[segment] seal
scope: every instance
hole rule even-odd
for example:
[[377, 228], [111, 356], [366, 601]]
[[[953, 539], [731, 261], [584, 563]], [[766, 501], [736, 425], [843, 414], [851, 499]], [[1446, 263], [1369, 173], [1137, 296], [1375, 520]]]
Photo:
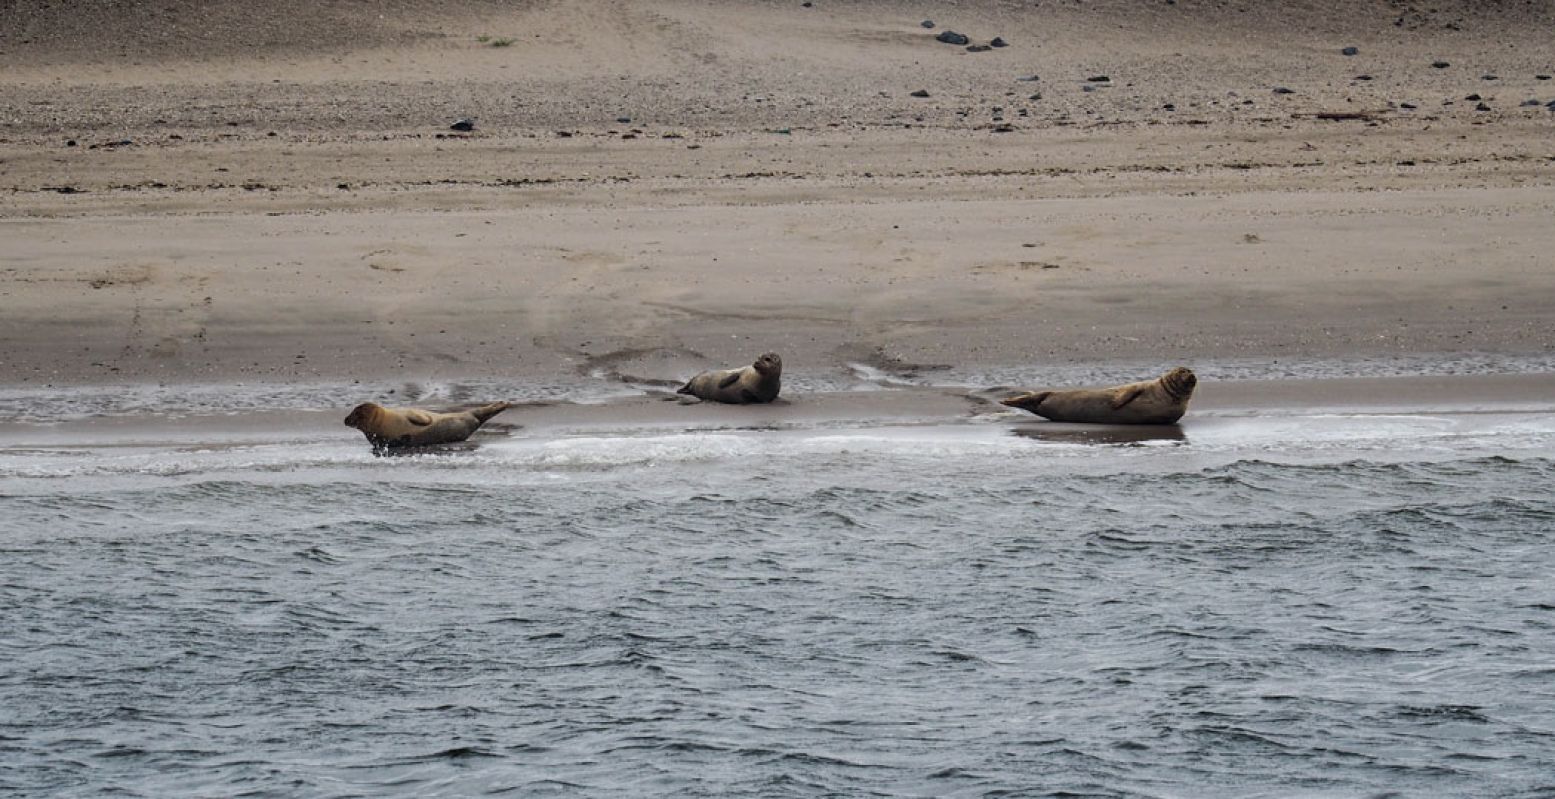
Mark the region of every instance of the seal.
[[1186, 367], [1175, 367], [1156, 379], [1099, 389], [1050, 390], [1030, 392], [1001, 400], [1001, 404], [1027, 411], [1054, 421], [1106, 424], [1166, 425], [1176, 423], [1184, 414], [1197, 383], [1196, 375]]
[[498, 402], [459, 412], [441, 413], [412, 408], [388, 408], [369, 402], [356, 406], [344, 420], [345, 425], [360, 430], [376, 451], [407, 447], [416, 447], [458, 442], [465, 440], [491, 418], [512, 406], [509, 402]]
[[782, 360], [778, 354], [769, 352], [762, 355], [750, 366], [735, 369], [706, 371], [695, 376], [677, 391], [678, 394], [695, 396], [701, 399], [733, 404], [770, 403], [778, 396], [781, 385]]

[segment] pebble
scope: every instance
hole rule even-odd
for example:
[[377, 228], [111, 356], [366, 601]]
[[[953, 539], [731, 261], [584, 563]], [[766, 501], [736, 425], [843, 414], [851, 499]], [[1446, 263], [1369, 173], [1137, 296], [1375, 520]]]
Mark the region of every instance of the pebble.
[[1399, 107], [1406, 110], [1414, 110], [1418, 107], [1414, 103], [1404, 102], [1400, 103]]
[[1482, 76], [1482, 80], [1488, 81], [1492, 81], [1499, 80], [1499, 76], [1492, 74], [1486, 74]]
[[1545, 81], [1551, 80], [1552, 76], [1547, 74], [1539, 74], [1535, 76], [1537, 80]]
[[1476, 105], [1476, 111], [1484, 112], [1492, 110], [1490, 106], [1483, 102], [1481, 102]]
[[988, 45], [970, 45], [966, 48], [968, 52], [985, 52], [993, 49]]
[[994, 48], [1000, 48], [1008, 46], [1008, 43], [1000, 37], [996, 37], [990, 42], [990, 46]]
[[932, 29], [935, 27], [935, 23], [931, 20], [925, 19], [920, 24], [922, 28], [928, 29]]
[[1095, 83], [1106, 83], [1110, 82], [1110, 77], [1103, 75], [1088, 77], [1087, 81]]
[[630, 117], [626, 116], [616, 117], [616, 122], [622, 124], [628, 124], [632, 121]]
[[926, 98], [930, 97], [930, 93], [924, 89], [920, 89], [910, 93], [910, 96], [915, 97], [922, 98]]
[[1451, 63], [1444, 61], [1436, 61], [1431, 64], [1432, 68], [1440, 69], [1444, 69], [1449, 67]]
[[955, 45], [967, 45], [970, 41], [968, 37], [952, 30], [947, 30], [942, 32], [935, 37], [937, 41], [944, 43]]
[[1476, 93], [1465, 96], [1463, 99], [1466, 101], [1479, 101], [1482, 99], [1481, 95]]
[[1356, 56], [1359, 52], [1359, 48], [1352, 46], [1347, 46], [1342, 49], [1341, 52], [1344, 56]]
[[1272, 90], [1274, 94], [1286, 95], [1295, 93], [1294, 90], [1284, 87], [1276, 87]]
[[1538, 106], [1542, 105], [1541, 101], [1534, 99], [1529, 99], [1522, 102], [1521, 106], [1525, 107], [1529, 107]]
[[1354, 80], [1361, 81], [1369, 81], [1373, 80], [1373, 76], [1366, 74], [1355, 76]]
[[462, 132], [469, 132], [474, 130], [476, 121], [472, 118], [460, 118], [450, 125], [451, 130]]

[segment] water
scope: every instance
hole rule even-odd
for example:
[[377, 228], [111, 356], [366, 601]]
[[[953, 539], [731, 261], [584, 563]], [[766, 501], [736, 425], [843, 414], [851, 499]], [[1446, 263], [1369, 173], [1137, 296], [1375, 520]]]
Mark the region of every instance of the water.
[[1051, 435], [1052, 427], [1005, 416], [862, 423], [819, 420], [763, 430], [688, 430], [655, 426], [485, 435], [465, 451], [374, 459], [349, 430], [317, 438], [279, 429], [183, 440], [0, 444], [0, 793], [19, 796], [1150, 796], [1555, 796], [1555, 408], [1509, 413], [1212, 413], [1191, 415], [1178, 435], [1092, 440]]

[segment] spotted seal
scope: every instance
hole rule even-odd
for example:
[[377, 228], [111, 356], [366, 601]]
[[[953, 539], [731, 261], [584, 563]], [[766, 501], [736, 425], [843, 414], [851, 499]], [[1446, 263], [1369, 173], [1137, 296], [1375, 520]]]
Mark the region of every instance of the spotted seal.
[[735, 369], [706, 371], [695, 376], [677, 391], [678, 394], [695, 396], [701, 399], [734, 404], [769, 403], [778, 396], [781, 385], [782, 358], [777, 354], [769, 352], [762, 355], [750, 366]]
[[509, 402], [498, 402], [459, 412], [441, 413], [412, 408], [388, 408], [370, 402], [357, 405], [344, 420], [345, 425], [360, 430], [375, 450], [423, 446], [459, 442], [465, 440], [491, 418], [512, 406]]
[[1176, 367], [1154, 380], [1137, 382], [1108, 388], [1034, 391], [1001, 400], [1001, 404], [1027, 411], [1054, 421], [1106, 424], [1126, 424], [1163, 425], [1176, 423], [1184, 414], [1197, 383], [1197, 376], [1188, 368]]

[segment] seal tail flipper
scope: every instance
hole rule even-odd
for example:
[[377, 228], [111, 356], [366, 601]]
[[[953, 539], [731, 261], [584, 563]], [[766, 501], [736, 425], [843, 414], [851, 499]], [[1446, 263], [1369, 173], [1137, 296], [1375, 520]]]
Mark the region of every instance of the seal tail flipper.
[[1051, 394], [1050, 390], [1040, 392], [1028, 392], [1000, 400], [1000, 404], [1007, 406], [1035, 412], [1035, 409]]
[[677, 389], [676, 394], [689, 395], [693, 394], [691, 381], [686, 383], [686, 384]]
[[476, 417], [479, 422], [483, 423], [501, 412], [513, 407], [512, 403], [502, 401], [493, 403], [473, 409], [469, 412]]

